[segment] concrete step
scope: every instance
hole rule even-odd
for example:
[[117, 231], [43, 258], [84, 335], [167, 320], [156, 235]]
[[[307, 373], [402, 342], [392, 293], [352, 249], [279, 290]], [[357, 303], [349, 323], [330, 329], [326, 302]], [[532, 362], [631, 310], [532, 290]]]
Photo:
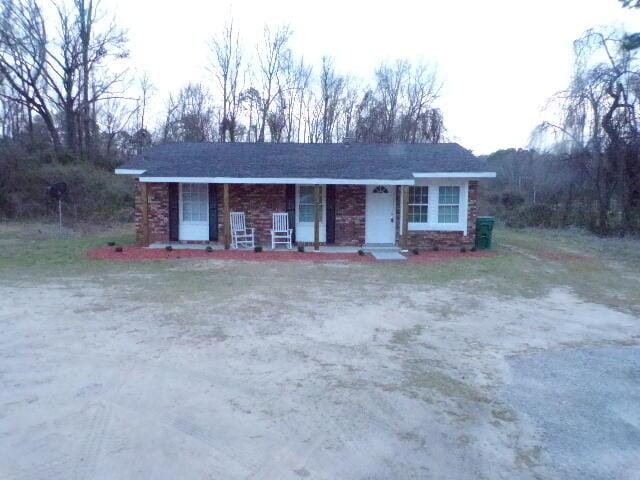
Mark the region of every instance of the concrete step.
[[378, 249], [374, 249], [370, 251], [370, 252], [373, 257], [380, 261], [406, 261], [406, 257], [400, 254], [398, 250], [393, 250], [383, 249], [385, 250]]

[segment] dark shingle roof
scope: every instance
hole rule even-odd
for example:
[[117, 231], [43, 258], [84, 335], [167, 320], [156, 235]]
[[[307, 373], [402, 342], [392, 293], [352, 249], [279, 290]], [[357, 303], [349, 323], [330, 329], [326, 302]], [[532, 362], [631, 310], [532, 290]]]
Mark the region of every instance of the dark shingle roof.
[[402, 180], [411, 179], [413, 173], [458, 172], [487, 172], [486, 162], [478, 159], [468, 150], [455, 143], [437, 144], [353, 144], [229, 143], [177, 143], [158, 145], [150, 148], [120, 168], [145, 170], [144, 177], [221, 177], [244, 178], [312, 178], [335, 179], [375, 179]]

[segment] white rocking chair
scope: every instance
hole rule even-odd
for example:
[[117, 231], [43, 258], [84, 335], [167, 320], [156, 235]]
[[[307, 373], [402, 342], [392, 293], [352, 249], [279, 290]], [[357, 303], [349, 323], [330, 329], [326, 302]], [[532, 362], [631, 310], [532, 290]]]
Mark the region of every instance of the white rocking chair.
[[236, 249], [240, 247], [254, 248], [255, 244], [254, 239], [254, 228], [246, 228], [245, 217], [245, 212], [230, 212], [231, 226], [231, 232], [232, 248]]
[[289, 221], [288, 223], [289, 215], [285, 211], [284, 213], [273, 213], [273, 220], [271, 232], [272, 244], [272, 249], [275, 249], [277, 244], [286, 245], [288, 249], [292, 249], [292, 238], [293, 230], [289, 228]]

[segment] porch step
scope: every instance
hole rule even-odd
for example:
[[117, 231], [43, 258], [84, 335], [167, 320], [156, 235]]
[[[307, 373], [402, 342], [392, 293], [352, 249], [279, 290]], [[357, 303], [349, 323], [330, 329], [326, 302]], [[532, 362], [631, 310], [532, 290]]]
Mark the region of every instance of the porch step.
[[367, 244], [363, 245], [362, 250], [366, 252], [381, 251], [399, 251], [399, 249], [396, 245], [392, 244]]
[[398, 250], [384, 249], [371, 249], [370, 252], [376, 260], [383, 261], [406, 261], [406, 257], [400, 254]]

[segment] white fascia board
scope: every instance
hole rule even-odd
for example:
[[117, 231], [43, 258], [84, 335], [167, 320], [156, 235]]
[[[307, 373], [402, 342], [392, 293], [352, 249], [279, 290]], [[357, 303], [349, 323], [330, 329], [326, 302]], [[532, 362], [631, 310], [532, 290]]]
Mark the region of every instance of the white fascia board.
[[432, 173], [414, 173], [412, 174], [414, 178], [496, 178], [496, 172], [434, 172]]
[[118, 168], [116, 169], [115, 170], [115, 174], [124, 175], [139, 175], [143, 174], [146, 170], [138, 169], [124, 169]]
[[321, 184], [328, 185], [415, 185], [415, 179], [398, 180], [380, 179], [342, 179], [320, 178], [283, 178], [279, 177], [269, 178], [249, 178], [227, 177], [141, 177], [139, 182], [156, 183], [201, 183], [256, 184], [288, 184], [311, 185]]

